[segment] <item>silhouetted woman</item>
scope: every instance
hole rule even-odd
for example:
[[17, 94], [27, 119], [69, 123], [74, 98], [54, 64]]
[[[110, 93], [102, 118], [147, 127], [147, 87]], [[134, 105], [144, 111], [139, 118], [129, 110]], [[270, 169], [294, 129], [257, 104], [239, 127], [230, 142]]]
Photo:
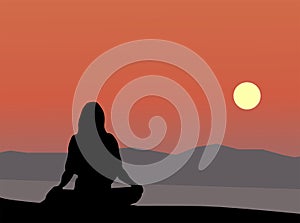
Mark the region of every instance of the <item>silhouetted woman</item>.
[[[69, 144], [67, 160], [65, 166], [65, 170], [61, 178], [61, 182], [48, 193], [45, 202], [49, 201], [50, 203], [63, 200], [67, 202], [79, 201], [92, 202], [98, 201], [105, 204], [122, 205], [129, 205], [135, 203], [141, 198], [143, 191], [142, 186], [136, 184], [128, 175], [122, 166], [118, 144], [115, 138], [112, 134], [106, 132], [104, 125], [105, 119], [103, 110], [97, 102], [90, 102], [86, 104], [81, 113], [78, 126], [78, 133], [72, 136]], [[94, 161], [103, 168], [104, 171], [108, 171], [110, 178], [104, 176], [98, 172], [90, 165], [82, 154], [82, 150], [78, 147], [93, 152], [98, 155], [94, 157]], [[111, 188], [111, 185], [117, 177], [121, 180], [131, 185], [131, 187], [117, 188]], [[75, 173], [77, 176], [74, 191], [64, 190], [63, 189], [70, 181]], [[108, 151], [121, 162], [117, 162], [109, 159], [105, 153]]]

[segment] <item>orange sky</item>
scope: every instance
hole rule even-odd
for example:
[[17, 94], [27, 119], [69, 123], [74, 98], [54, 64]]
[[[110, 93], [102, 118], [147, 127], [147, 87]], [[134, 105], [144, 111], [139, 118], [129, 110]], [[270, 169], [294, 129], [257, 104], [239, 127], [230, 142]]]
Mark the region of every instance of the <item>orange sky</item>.
[[[59, 152], [66, 151], [69, 139], [72, 134], [72, 101], [76, 86], [84, 70], [101, 53], [121, 43], [138, 39], [153, 38], [170, 40], [187, 46], [199, 54], [210, 65], [217, 77], [224, 92], [228, 112], [226, 134], [223, 144], [239, 148], [262, 148], [279, 153], [294, 156], [300, 156], [299, 126], [300, 118], [299, 88], [300, 84], [299, 44], [300, 36], [300, 2], [296, 0], [266, 1], [247, 0], [167, 1], [93, 1], [81, 0], [73, 1], [59, 0], [28, 1], [22, 0], [1, 0], [0, 5], [0, 137], [0, 151], [10, 150], [48, 152]], [[113, 96], [121, 85], [130, 79], [153, 72], [166, 76], [175, 75], [178, 81], [188, 89], [199, 109], [202, 130], [199, 145], [205, 144], [210, 126], [209, 108], [203, 92], [194, 84], [184, 72], [170, 65], [154, 62], [144, 62], [125, 67], [116, 73], [104, 87], [100, 96], [105, 98], [101, 103], [108, 115]], [[158, 150], [170, 151], [178, 139], [179, 130], [178, 115], [170, 104], [160, 98], [146, 98], [133, 109], [131, 115], [132, 127], [138, 136], [147, 136], [147, 119], [157, 112], [165, 117], [171, 129]], [[242, 81], [252, 81], [258, 84], [262, 92], [262, 101], [256, 109], [249, 111], [244, 111], [236, 107], [232, 99], [232, 93], [235, 86]], [[159, 111], [149, 108], [151, 103], [158, 105]], [[106, 126], [111, 130], [110, 119]]]

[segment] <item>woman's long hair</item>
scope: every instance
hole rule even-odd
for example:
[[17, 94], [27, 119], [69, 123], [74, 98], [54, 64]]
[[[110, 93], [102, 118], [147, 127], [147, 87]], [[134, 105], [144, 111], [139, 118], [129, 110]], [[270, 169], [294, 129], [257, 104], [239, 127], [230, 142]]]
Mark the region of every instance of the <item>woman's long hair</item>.
[[103, 140], [107, 137], [107, 133], [104, 126], [105, 122], [105, 118], [103, 110], [100, 105], [96, 102], [89, 102], [83, 108], [79, 119], [78, 126], [78, 132], [75, 136], [78, 146], [80, 150], [84, 157], [93, 168], [101, 174], [111, 179], [115, 179], [115, 171], [118, 171], [117, 167], [120, 166], [120, 161], [113, 157], [104, 144]]

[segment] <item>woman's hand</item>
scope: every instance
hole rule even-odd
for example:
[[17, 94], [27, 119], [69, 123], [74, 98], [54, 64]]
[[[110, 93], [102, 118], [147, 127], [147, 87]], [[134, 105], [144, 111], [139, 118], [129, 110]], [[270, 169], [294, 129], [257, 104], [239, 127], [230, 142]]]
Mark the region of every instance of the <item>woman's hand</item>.
[[54, 186], [51, 190], [51, 191], [55, 191], [54, 192], [62, 190], [64, 188], [60, 185], [56, 185], [58, 186]]
[[52, 188], [50, 190], [47, 194], [44, 201], [42, 202], [50, 202], [54, 201], [57, 197], [60, 191], [64, 190], [63, 189], [62, 187], [58, 185], [59, 186], [55, 186]]
[[48, 193], [48, 195], [51, 195], [49, 196], [54, 195], [63, 190], [63, 189], [59, 184], [58, 186], [54, 186]]
[[138, 193], [143, 193], [144, 189], [143, 190], [143, 186], [139, 185], [132, 185], [131, 187], [135, 189]]

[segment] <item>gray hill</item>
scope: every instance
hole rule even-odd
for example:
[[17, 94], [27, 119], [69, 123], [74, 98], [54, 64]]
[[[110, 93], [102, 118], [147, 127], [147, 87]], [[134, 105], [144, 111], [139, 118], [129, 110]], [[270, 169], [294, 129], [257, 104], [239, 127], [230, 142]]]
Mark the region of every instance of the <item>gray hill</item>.
[[[274, 188], [283, 188], [300, 189], [300, 157], [292, 157], [284, 156], [262, 150], [239, 150], [222, 146], [217, 156], [208, 168], [203, 171], [198, 171], [198, 165], [203, 152], [203, 147], [196, 148], [192, 156], [185, 166], [172, 176], [157, 184], [178, 185], [211, 186], [230, 187], [251, 187]], [[30, 153], [8, 152], [0, 153], [0, 179], [25, 180], [48, 181], [58, 181], [64, 169], [64, 165], [66, 158], [66, 154], [62, 153]], [[168, 155], [160, 152], [127, 148], [121, 150], [121, 155], [124, 161], [136, 164], [149, 164], [160, 160]], [[184, 154], [172, 155], [175, 160]]]

